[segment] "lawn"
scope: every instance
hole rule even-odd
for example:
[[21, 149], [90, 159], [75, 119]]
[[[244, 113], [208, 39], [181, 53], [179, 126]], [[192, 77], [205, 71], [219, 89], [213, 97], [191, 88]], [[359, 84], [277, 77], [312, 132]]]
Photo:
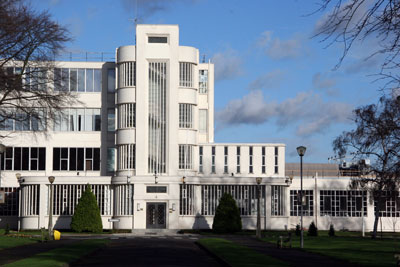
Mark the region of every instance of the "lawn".
[[85, 240], [66, 246], [35, 255], [35, 256], [21, 260], [5, 265], [11, 267], [21, 267], [26, 266], [33, 267], [38, 266], [36, 267], [64, 266], [67, 264], [75, 261], [87, 254], [92, 252], [99, 248], [103, 247], [109, 240], [101, 239], [94, 239], [90, 240]]
[[289, 266], [289, 265], [281, 261], [263, 254], [257, 252], [249, 248], [239, 245], [227, 240], [220, 238], [205, 238], [198, 241], [198, 242], [212, 252], [221, 258], [222, 258], [232, 266]]
[[40, 238], [22, 237], [18, 237], [14, 235], [4, 235], [4, 229], [0, 229], [0, 249], [2, 249], [14, 247], [28, 244], [32, 244], [37, 242], [41, 239]]
[[[363, 238], [356, 236], [350, 232], [337, 232], [338, 237], [329, 237], [326, 232], [318, 233], [321, 235], [317, 237], [308, 237], [305, 231], [304, 249], [311, 252], [317, 253], [336, 258], [342, 259], [365, 266], [395, 266], [396, 262], [394, 255], [396, 253], [400, 253], [400, 240], [396, 239], [379, 239], [373, 240], [370, 238]], [[275, 243], [276, 245], [277, 235], [270, 232], [264, 240]], [[294, 235], [292, 245], [295, 249], [300, 247], [300, 238]]]

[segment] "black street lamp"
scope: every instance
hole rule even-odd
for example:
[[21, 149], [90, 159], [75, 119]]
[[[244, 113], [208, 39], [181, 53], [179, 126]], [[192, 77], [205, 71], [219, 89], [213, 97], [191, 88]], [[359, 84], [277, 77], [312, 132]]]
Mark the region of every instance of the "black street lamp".
[[260, 185], [262, 181], [262, 179], [261, 177], [257, 177], [256, 179], [257, 187], [257, 223], [256, 236], [257, 238], [261, 238], [261, 226], [260, 209]]
[[306, 147], [302, 146], [298, 146], [297, 149], [298, 154], [300, 157], [300, 169], [301, 187], [300, 195], [301, 209], [301, 226], [300, 224], [301, 230], [301, 238], [300, 245], [302, 249], [304, 244], [303, 225], [303, 185], [303, 161], [302, 159], [306, 151]]
[[53, 204], [53, 188], [52, 184], [54, 183], [55, 179], [55, 177], [53, 176], [49, 176], [48, 179], [50, 183], [50, 188], [49, 186], [50, 192], [49, 209], [49, 215], [48, 230], [48, 234], [49, 240], [52, 240], [52, 230], [53, 226], [52, 222]]

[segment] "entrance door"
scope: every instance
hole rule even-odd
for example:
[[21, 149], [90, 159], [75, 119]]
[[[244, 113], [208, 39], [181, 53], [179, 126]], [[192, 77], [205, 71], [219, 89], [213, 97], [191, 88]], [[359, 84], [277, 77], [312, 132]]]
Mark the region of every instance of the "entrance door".
[[147, 229], [165, 229], [166, 227], [166, 203], [147, 203], [147, 207], [146, 226]]

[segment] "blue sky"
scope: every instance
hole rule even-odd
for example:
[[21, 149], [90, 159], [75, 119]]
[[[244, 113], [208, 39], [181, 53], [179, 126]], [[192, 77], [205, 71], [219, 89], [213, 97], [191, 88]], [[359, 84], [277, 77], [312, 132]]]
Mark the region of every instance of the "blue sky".
[[[283, 1], [261, 0], [242, 1], [230, 0], [138, 0], [137, 16], [139, 23], [166, 24], [178, 24], [180, 28], [180, 44], [197, 47], [202, 55], [215, 64], [215, 125], [216, 129], [215, 142], [282, 142], [286, 144], [286, 162], [298, 162], [296, 149], [299, 144], [308, 147], [304, 162], [327, 162], [328, 157], [333, 156], [331, 142], [341, 131], [352, 129], [351, 112], [355, 107], [376, 102], [381, 93], [377, 90], [383, 85], [373, 81], [377, 78], [370, 75], [379, 72], [379, 56], [366, 59], [377, 45], [373, 39], [366, 40], [355, 46], [338, 69], [334, 70], [342, 53], [342, 46], [336, 42], [327, 48], [328, 43], [321, 42], [321, 38], [312, 38], [318, 26], [324, 19], [324, 13], [311, 14], [318, 8], [318, 0], [305, 1], [287, 0]], [[36, 0], [31, 4], [38, 10], [48, 9], [56, 21], [68, 27], [75, 40], [67, 45], [67, 50], [74, 52], [115, 52], [115, 48], [123, 45], [134, 44], [134, 28], [132, 20], [135, 16], [135, 0]]]

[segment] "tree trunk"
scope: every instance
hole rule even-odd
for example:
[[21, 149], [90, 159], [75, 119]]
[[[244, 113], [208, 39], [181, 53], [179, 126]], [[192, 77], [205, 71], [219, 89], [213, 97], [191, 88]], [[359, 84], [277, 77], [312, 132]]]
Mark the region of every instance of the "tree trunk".
[[373, 238], [371, 239], [375, 239], [377, 236], [377, 229], [379, 220], [379, 216], [380, 210], [381, 200], [378, 200], [377, 204], [376, 205], [375, 217], [374, 222], [373, 232], [371, 237]]

